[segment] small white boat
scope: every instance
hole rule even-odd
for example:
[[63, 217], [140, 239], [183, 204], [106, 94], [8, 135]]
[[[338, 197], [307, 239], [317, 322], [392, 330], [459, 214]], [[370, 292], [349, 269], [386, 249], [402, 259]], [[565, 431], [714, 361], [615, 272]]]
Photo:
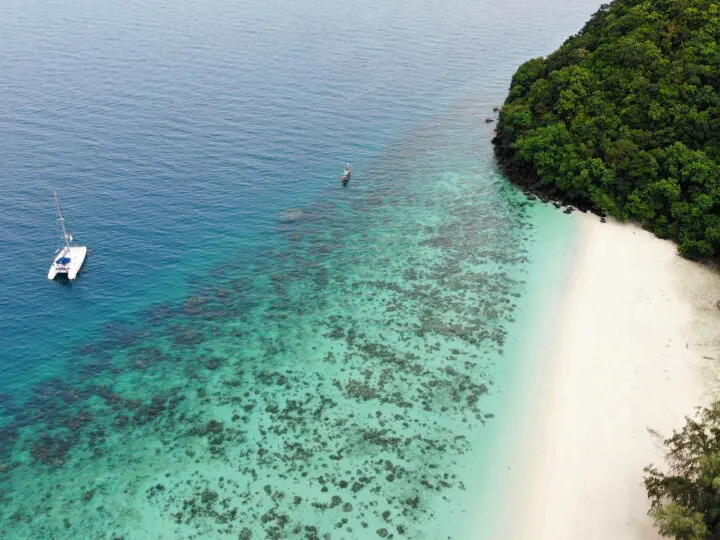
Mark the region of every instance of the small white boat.
[[48, 279], [52, 280], [59, 275], [64, 275], [70, 280], [74, 280], [79, 272], [84, 262], [87, 252], [87, 246], [78, 246], [73, 244], [73, 239], [62, 213], [57, 195], [54, 191], [57, 215], [58, 238], [63, 241], [56, 251], [52, 264], [48, 273]]

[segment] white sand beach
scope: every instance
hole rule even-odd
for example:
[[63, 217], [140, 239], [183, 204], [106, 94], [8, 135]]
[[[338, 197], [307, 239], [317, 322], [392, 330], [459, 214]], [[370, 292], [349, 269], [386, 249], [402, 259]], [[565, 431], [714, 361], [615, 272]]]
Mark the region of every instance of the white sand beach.
[[720, 363], [720, 310], [715, 306], [720, 296], [720, 276], [706, 268], [678, 257], [674, 243], [658, 239], [637, 227], [610, 221], [603, 225], [596, 216], [580, 215], [582, 229], [554, 340], [550, 339], [529, 394], [536, 402], [528, 404], [526, 443], [519, 454], [513, 533], [503, 536], [535, 540], [596, 539], [600, 540], [659, 539], [647, 514], [648, 504], [642, 480], [644, 465], [663, 463], [662, 439], [684, 424], [684, 417], [717, 395], [718, 380], [715, 369]]

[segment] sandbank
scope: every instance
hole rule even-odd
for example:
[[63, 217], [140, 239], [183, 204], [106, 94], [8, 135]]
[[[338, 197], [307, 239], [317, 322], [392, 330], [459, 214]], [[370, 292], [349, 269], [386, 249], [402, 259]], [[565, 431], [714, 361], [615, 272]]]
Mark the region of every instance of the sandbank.
[[674, 243], [661, 240], [633, 225], [610, 221], [603, 223], [592, 215], [578, 215], [581, 230], [565, 290], [557, 306], [548, 306], [548, 315], [554, 312], [559, 317], [547, 345], [540, 350], [527, 391], [528, 402], [522, 408], [521, 421], [526, 423], [524, 440], [515, 458], [515, 505], [504, 538], [541, 540], [587, 539], [640, 540], [660, 538], [647, 514], [648, 504], [643, 483], [643, 468], [650, 463], [664, 464], [662, 440], [684, 424], [684, 417], [717, 396], [720, 316], [716, 303], [720, 297], [720, 276], [708, 268], [678, 257]]

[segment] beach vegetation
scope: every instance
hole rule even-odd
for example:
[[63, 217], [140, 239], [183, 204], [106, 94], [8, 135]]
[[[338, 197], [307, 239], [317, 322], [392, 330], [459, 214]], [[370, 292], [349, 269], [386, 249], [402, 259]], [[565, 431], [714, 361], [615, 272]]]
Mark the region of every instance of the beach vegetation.
[[685, 426], [665, 441], [667, 466], [664, 472], [654, 465], [646, 466], [644, 482], [651, 505], [650, 514], [654, 519], [659, 531], [663, 536], [686, 540], [704, 540], [720, 538], [720, 401], [702, 409], [695, 418], [687, 418]]
[[715, 0], [617, 0], [600, 8], [577, 35], [570, 37], [559, 49], [545, 58], [534, 58], [521, 65], [513, 77], [507, 99], [501, 110], [494, 141], [497, 156], [512, 180], [571, 202], [625, 220], [633, 220], [661, 237], [676, 240], [681, 254], [692, 259], [720, 257], [720, 61], [720, 4]]

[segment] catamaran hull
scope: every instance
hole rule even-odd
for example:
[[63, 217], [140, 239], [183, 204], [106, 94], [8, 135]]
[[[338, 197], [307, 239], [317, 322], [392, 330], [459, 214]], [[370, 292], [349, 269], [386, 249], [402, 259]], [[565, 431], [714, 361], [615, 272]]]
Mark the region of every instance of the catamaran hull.
[[53, 262], [48, 273], [48, 279], [52, 280], [59, 276], [64, 276], [71, 280], [75, 280], [83, 264], [87, 254], [87, 246], [72, 246], [62, 248], [54, 257]]

